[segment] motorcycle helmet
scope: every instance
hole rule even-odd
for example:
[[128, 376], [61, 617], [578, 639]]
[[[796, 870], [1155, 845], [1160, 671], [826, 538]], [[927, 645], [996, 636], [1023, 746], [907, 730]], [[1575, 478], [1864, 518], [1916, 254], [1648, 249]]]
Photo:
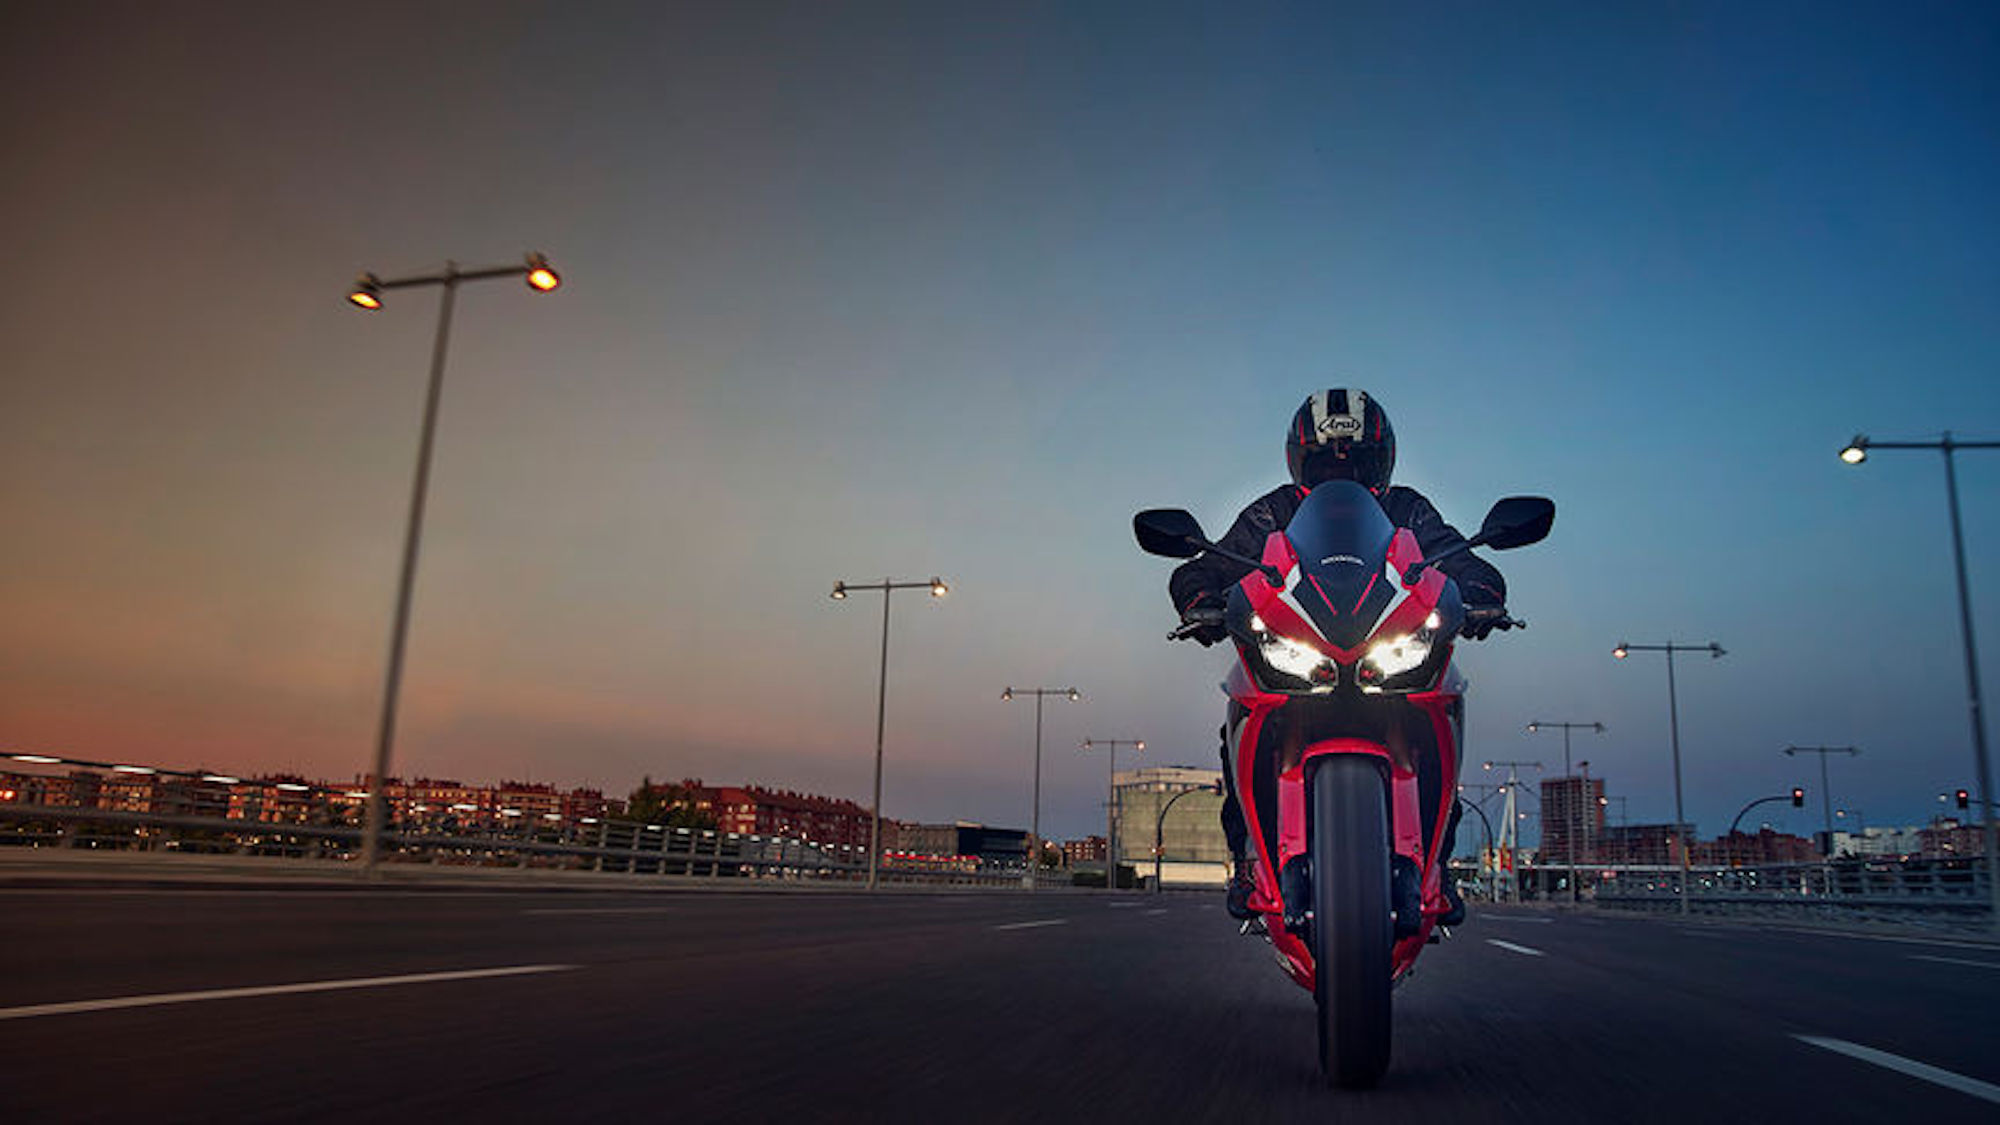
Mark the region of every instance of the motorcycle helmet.
[[1378, 496], [1388, 489], [1395, 460], [1394, 431], [1380, 405], [1358, 388], [1322, 390], [1308, 397], [1295, 414], [1286, 441], [1287, 463], [1294, 483], [1307, 488], [1335, 479], [1348, 479], [1363, 485]]

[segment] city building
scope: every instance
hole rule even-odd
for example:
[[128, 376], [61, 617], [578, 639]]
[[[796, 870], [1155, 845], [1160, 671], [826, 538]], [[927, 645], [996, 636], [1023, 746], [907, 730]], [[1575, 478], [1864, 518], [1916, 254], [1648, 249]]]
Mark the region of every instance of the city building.
[[1543, 779], [1540, 783], [1541, 808], [1539, 852], [1544, 862], [1556, 865], [1593, 862], [1594, 846], [1604, 833], [1604, 781], [1600, 778], [1570, 776]]
[[1104, 864], [1108, 857], [1108, 843], [1106, 837], [1099, 835], [1093, 835], [1084, 838], [1064, 841], [1061, 848], [1066, 866], [1073, 867]]
[[[1606, 866], [1680, 866], [1683, 849], [1688, 848], [1693, 837], [1692, 824], [1642, 824], [1604, 827], [1598, 843], [1595, 862]], [[1693, 862], [1693, 854], [1689, 851], [1689, 861]]]
[[849, 800], [757, 786], [709, 787], [697, 778], [680, 783], [694, 809], [712, 816], [719, 830], [744, 835], [774, 835], [794, 838], [822, 846], [847, 846], [866, 850], [870, 842], [872, 816], [869, 810]]
[[1919, 831], [1919, 853], [1928, 858], [1977, 857], [1984, 855], [1984, 826], [1976, 823], [1966, 824], [1956, 818], [1942, 817]]
[[1751, 866], [1816, 862], [1821, 859], [1816, 842], [1805, 837], [1780, 832], [1764, 827], [1754, 834], [1736, 831], [1709, 843], [1698, 844], [1693, 855], [1699, 863], [1716, 866]]
[[1162, 886], [1222, 886], [1229, 877], [1231, 856], [1220, 822], [1222, 771], [1176, 765], [1118, 772], [1113, 780], [1119, 861], [1136, 869], [1141, 878], [1152, 878], [1156, 845]]
[[945, 859], [972, 858], [982, 869], [1009, 868], [1018, 873], [1024, 868], [1027, 851], [1027, 831], [1019, 829], [995, 828], [972, 822], [924, 825], [884, 820], [884, 849], [903, 855]]

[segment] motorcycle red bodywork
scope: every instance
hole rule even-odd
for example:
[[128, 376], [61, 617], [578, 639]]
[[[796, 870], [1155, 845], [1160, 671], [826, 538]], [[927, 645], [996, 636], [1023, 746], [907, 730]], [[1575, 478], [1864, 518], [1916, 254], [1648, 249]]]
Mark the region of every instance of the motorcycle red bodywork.
[[[1446, 658], [1431, 690], [1397, 694], [1394, 699], [1421, 712], [1430, 724], [1437, 749], [1439, 776], [1436, 804], [1427, 819], [1421, 806], [1417, 766], [1408, 747], [1394, 747], [1386, 740], [1334, 736], [1290, 749], [1263, 746], [1267, 722], [1282, 708], [1295, 705], [1339, 706], [1339, 699], [1268, 691], [1259, 687], [1239, 643], [1238, 658], [1222, 687], [1246, 712], [1232, 733], [1231, 768], [1238, 779], [1252, 777], [1259, 752], [1285, 754], [1277, 773], [1275, 855], [1264, 819], [1273, 811], [1246, 797], [1241, 802], [1257, 858], [1251, 906], [1265, 914], [1267, 935], [1294, 981], [1310, 991], [1314, 986], [1314, 962], [1304, 939], [1286, 929], [1277, 875], [1289, 862], [1308, 853], [1307, 773], [1320, 758], [1355, 754], [1377, 760], [1387, 780], [1394, 852], [1409, 859], [1421, 873], [1421, 920], [1413, 932], [1396, 940], [1392, 950], [1392, 975], [1399, 979], [1410, 970], [1448, 905], [1442, 890], [1441, 867], [1450, 858], [1439, 854], [1457, 792], [1458, 758], [1458, 711], [1464, 683]], [[1284, 586], [1274, 586], [1258, 571], [1248, 575], [1238, 584], [1251, 609], [1272, 632], [1314, 647], [1334, 660], [1349, 683], [1368, 643], [1349, 649], [1327, 642], [1284, 594], [1301, 579], [1295, 549], [1283, 531], [1269, 535], [1262, 560], [1285, 574]], [[1428, 568], [1368, 634], [1368, 638], [1407, 634], [1442, 608], [1449, 580], [1436, 568]], [[1413, 532], [1399, 528], [1388, 551], [1390, 566], [1399, 574], [1422, 557]], [[1448, 648], [1452, 642], [1443, 636], [1435, 643]], [[1309, 587], [1317, 587], [1310, 574], [1303, 576]], [[1238, 794], [1251, 792], [1239, 779]], [[1376, 580], [1398, 581], [1384, 572]]]

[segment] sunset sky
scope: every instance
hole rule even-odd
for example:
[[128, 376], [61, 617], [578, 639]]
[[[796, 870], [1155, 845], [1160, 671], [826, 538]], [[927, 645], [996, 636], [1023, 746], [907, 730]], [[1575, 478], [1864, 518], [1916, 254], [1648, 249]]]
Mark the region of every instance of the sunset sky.
[[[1720, 641], [1730, 655], [1678, 667], [1689, 815], [1712, 834], [1747, 800], [1819, 780], [1785, 745], [1859, 745], [1834, 767], [1834, 800], [1878, 824], [1919, 822], [1974, 769], [1940, 458], [1884, 451], [1857, 469], [1835, 459], [1848, 436], [2000, 438], [2000, 10], [1983, 4], [1698, 4], [578, 3], [7, 5], [0, 18], [8, 296], [0, 312], [0, 746], [17, 751], [351, 778], [371, 757], [437, 291], [402, 291], [371, 315], [341, 299], [352, 278], [549, 255], [567, 284], [545, 297], [507, 280], [467, 285], [458, 301], [410, 644], [396, 772], [630, 789], [644, 774], [790, 786], [868, 801], [880, 596], [830, 601], [833, 580], [947, 578], [951, 597], [897, 596], [890, 649], [885, 815], [1026, 826], [1034, 710], [1002, 687], [1077, 685], [1085, 702], [1048, 705], [1043, 826], [1054, 837], [1101, 831], [1104, 765], [1079, 739], [1145, 737], [1151, 764], [1213, 764], [1222, 652], [1168, 644], [1167, 564], [1131, 544], [1135, 509], [1184, 505], [1219, 533], [1243, 503], [1283, 480], [1282, 428], [1308, 391], [1360, 385], [1387, 407], [1401, 437], [1398, 475], [1466, 529], [1502, 494], [1546, 493], [1560, 508], [1546, 544], [1496, 556], [1530, 629], [1461, 650], [1473, 687], [1468, 758], [1561, 758], [1561, 738], [1522, 731], [1531, 719], [1605, 722], [1575, 745], [1636, 823], [1673, 815], [1662, 658], [1610, 659], [1615, 642]], [[1961, 496], [1988, 705], [2000, 707], [2000, 450], [1959, 457]], [[1798, 832], [1818, 828], [1818, 791], [1772, 822]]]

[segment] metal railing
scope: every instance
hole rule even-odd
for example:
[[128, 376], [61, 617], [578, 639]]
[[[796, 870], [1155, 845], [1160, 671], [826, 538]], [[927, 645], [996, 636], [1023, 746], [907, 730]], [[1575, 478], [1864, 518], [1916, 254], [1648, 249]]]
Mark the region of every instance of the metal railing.
[[[822, 845], [795, 838], [604, 820], [590, 825], [532, 826], [469, 832], [426, 831], [404, 827], [384, 832], [381, 859], [386, 864], [504, 868], [545, 872], [589, 872], [659, 877], [866, 883], [866, 849]], [[66, 806], [0, 805], [0, 847], [282, 858], [352, 863], [358, 876], [364, 831], [359, 825], [262, 821], [210, 816], [148, 813]], [[1019, 866], [918, 867], [884, 863], [878, 878], [887, 883], [1019, 887], [1022, 877]], [[1045, 884], [1067, 883], [1068, 872], [1042, 874]]]
[[[1986, 871], [1976, 858], [1922, 858], [1850, 857], [1830, 861], [1726, 868], [1693, 868], [1689, 875], [1690, 908], [1714, 912], [1773, 911], [1832, 913], [1877, 912], [1910, 915], [1919, 913], [1985, 916], [1991, 910]], [[1642, 909], [1676, 906], [1679, 900], [1679, 868], [1647, 865], [1591, 868], [1592, 899], [1600, 905]]]

